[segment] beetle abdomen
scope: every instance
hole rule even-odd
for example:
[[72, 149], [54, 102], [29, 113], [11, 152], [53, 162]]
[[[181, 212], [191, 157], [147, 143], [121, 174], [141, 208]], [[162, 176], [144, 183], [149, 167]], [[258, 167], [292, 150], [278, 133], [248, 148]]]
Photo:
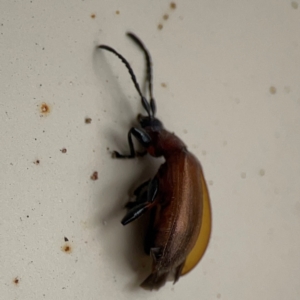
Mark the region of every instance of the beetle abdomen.
[[144, 289], [148, 289], [150, 290], [154, 289], [158, 289], [164, 285], [167, 279], [168, 275], [169, 272], [161, 272], [157, 271], [159, 272], [153, 272], [145, 279], [141, 285]]
[[202, 169], [200, 164], [196, 158], [185, 149], [167, 158], [165, 163], [160, 168], [157, 176], [159, 180], [159, 192], [158, 194], [156, 214], [152, 230], [154, 234], [150, 250], [153, 261], [153, 270], [151, 275], [143, 282], [142, 286], [150, 288], [158, 288], [163, 285], [170, 271], [175, 274], [175, 282], [181, 274], [182, 268], [186, 258], [192, 249], [200, 232], [202, 216], [203, 202], [203, 194], [201, 182]]

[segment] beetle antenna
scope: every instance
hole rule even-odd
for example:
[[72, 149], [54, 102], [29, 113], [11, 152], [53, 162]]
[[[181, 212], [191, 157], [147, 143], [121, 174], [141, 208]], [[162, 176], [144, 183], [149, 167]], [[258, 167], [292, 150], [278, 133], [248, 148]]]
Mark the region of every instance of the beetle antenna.
[[143, 95], [141, 91], [135, 75], [130, 65], [126, 59], [120, 54], [117, 51], [110, 47], [105, 45], [101, 45], [97, 47], [103, 49], [104, 49], [113, 53], [123, 62], [128, 70], [135, 87], [141, 98], [141, 101], [144, 108], [147, 112], [150, 118], [152, 118], [151, 111], [152, 113], [152, 109], [149, 103]]
[[153, 118], [156, 112], [156, 106], [155, 101], [153, 95], [153, 89], [152, 80], [153, 82], [152, 62], [150, 54], [146, 47], [144, 45], [142, 41], [134, 34], [130, 32], [128, 32], [127, 35], [128, 36], [137, 44], [144, 53], [146, 61], [147, 75], [146, 79], [148, 83], [148, 86], [150, 98], [150, 105], [152, 113]]

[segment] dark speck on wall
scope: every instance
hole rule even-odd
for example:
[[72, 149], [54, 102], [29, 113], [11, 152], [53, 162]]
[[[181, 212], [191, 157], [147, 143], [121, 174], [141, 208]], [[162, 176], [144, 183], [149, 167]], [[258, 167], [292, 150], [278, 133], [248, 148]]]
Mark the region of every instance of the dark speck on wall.
[[175, 2], [171, 2], [170, 5], [171, 10], [172, 9], [176, 9], [176, 3]]
[[85, 122], [86, 124], [90, 124], [92, 121], [92, 119], [88, 117], [86, 119], [85, 117]]

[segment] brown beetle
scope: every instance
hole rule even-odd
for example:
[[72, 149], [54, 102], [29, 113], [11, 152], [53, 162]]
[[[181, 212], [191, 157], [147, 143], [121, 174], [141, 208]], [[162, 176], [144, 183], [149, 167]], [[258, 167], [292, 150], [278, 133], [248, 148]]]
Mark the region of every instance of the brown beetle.
[[157, 289], [164, 285], [169, 274], [174, 276], [174, 283], [179, 279], [180, 275], [187, 273], [196, 265], [203, 255], [208, 244], [211, 228], [211, 212], [208, 192], [200, 163], [195, 156], [188, 151], [186, 145], [174, 134], [164, 129], [163, 124], [155, 117], [156, 107], [152, 89], [152, 77], [151, 58], [149, 53], [141, 41], [133, 33], [128, 33], [129, 37], [138, 45], [145, 54], [147, 69], [147, 81], [149, 90], [150, 102], [145, 98], [141, 91], [132, 68], [124, 57], [111, 47], [104, 45], [98, 47], [110, 51], [120, 58], [127, 68], [137, 91], [140, 95], [142, 104], [148, 115], [144, 116], [139, 115], [138, 118], [141, 128], [134, 127], [129, 130], [128, 139], [130, 155], [123, 155], [114, 151], [114, 158], [134, 158], [142, 154], [136, 152], [132, 140], [133, 135], [145, 149], [145, 153], [155, 157], [163, 156], [165, 160], [155, 177], [140, 185], [135, 191], [136, 201], [127, 203], [128, 212], [122, 220], [123, 225], [130, 223], [148, 211], [150, 211], [150, 222], [145, 240], [145, 252], [151, 256], [153, 261], [152, 272], [140, 286], [149, 289]]

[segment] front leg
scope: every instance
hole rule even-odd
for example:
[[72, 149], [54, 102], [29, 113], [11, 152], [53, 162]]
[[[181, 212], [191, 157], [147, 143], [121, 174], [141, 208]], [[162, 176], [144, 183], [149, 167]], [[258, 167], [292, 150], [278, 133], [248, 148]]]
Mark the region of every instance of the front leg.
[[129, 130], [128, 135], [128, 141], [130, 152], [130, 154], [128, 155], [123, 155], [116, 151], [113, 152], [115, 158], [134, 158], [140, 154], [135, 151], [132, 139], [132, 135], [138, 140], [141, 145], [145, 147], [145, 148], [149, 146], [151, 142], [151, 137], [143, 130], [133, 127]]

